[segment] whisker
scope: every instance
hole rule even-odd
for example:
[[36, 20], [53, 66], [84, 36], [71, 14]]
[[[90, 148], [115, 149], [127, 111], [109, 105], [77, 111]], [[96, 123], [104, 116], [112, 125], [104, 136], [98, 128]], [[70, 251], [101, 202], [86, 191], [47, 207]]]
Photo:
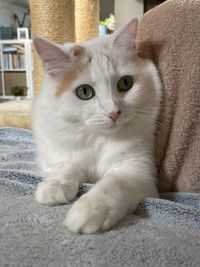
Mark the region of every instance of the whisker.
[[[165, 128], [164, 124], [157, 121], [158, 120], [153, 120], [153, 124], [154, 122], [156, 126], [156, 133], [160, 134], [159, 135], [159, 136], [164, 137], [169, 134], [169, 131]], [[139, 123], [145, 125], [146, 123], [142, 118], [141, 120], [141, 116], [139, 117], [135, 117], [134, 120]]]
[[130, 107], [132, 108], [127, 108], [127, 111], [130, 112], [142, 113], [147, 114], [155, 114], [155, 111], [157, 111], [157, 108], [152, 108], [148, 110], [149, 109], [138, 109], [134, 108]]

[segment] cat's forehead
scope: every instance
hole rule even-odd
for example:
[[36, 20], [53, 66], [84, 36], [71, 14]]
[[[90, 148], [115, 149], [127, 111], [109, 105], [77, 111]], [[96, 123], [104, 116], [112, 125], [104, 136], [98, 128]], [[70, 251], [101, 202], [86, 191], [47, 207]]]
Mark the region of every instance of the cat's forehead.
[[101, 69], [101, 68], [108, 69], [115, 68], [117, 64], [117, 56], [113, 49], [112, 50], [112, 45], [111, 38], [109, 37], [103, 37], [105, 38], [100, 38], [89, 41], [82, 44], [82, 48], [83, 46], [86, 51], [86, 55], [88, 56], [89, 55], [91, 59], [91, 63], [87, 66], [88, 68]]
[[86, 52], [86, 55], [91, 55], [91, 58], [94, 59], [99, 60], [100, 58], [99, 65], [100, 63], [100, 62], [110, 60], [108, 59], [112, 58], [112, 37], [108, 36], [110, 37], [105, 36], [107, 37], [101, 37], [80, 43], [80, 46], [84, 48]]
[[108, 51], [112, 44], [112, 39], [114, 39], [110, 36], [106, 36], [104, 37], [99, 37], [95, 39], [85, 41], [85, 42], [80, 43], [80, 45], [86, 48], [86, 49], [100, 51]]
[[72, 84], [81, 77], [83, 76], [91, 80], [95, 80], [99, 77], [108, 79], [109, 75], [114, 75], [115, 71], [116, 73], [119, 66], [118, 65], [119, 61], [116, 56], [113, 52], [111, 45], [112, 45], [110, 38], [100, 38], [92, 40], [81, 43], [71, 45], [70, 48], [68, 45], [68, 51], [70, 50], [73, 58], [74, 64], [68, 69], [67, 69], [63, 79], [57, 88], [57, 95], [59, 95], [71, 88]]

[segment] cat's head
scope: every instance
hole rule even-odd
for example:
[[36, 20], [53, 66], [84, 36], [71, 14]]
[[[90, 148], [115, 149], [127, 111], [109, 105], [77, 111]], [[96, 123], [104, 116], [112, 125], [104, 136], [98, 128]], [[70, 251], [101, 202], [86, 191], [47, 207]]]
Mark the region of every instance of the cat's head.
[[46, 97], [51, 96], [48, 100], [50, 105], [54, 106], [51, 101], [58, 104], [58, 110], [54, 110], [67, 122], [73, 123], [77, 125], [82, 125], [91, 130], [106, 133], [111, 133], [120, 129], [126, 124], [133, 121], [139, 114], [144, 116], [151, 106], [155, 106], [157, 100], [156, 99], [155, 81], [151, 78], [156, 75], [153, 65], [141, 59], [137, 56], [136, 45], [136, 36], [138, 23], [137, 19], [133, 19], [122, 31], [107, 37], [103, 37], [77, 44], [71, 44], [59, 45], [45, 40], [38, 37], [34, 38], [35, 47], [42, 61], [44, 70], [44, 75], [43, 90], [46, 91]]

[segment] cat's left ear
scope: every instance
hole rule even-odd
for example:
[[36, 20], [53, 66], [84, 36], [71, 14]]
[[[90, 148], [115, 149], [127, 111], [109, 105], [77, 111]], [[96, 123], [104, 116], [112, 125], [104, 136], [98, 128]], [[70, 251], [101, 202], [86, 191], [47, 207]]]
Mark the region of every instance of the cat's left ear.
[[113, 45], [115, 47], [118, 49], [123, 50], [129, 53], [134, 53], [136, 50], [136, 40], [138, 25], [138, 20], [139, 19], [135, 18], [129, 22], [118, 34], [114, 40]]
[[64, 47], [51, 41], [49, 41], [37, 36], [35, 36], [31, 39], [33, 39], [34, 46], [42, 62], [43, 67], [45, 72], [54, 77], [58, 77], [62, 75], [71, 62], [71, 59], [69, 54], [68, 54], [64, 51]]

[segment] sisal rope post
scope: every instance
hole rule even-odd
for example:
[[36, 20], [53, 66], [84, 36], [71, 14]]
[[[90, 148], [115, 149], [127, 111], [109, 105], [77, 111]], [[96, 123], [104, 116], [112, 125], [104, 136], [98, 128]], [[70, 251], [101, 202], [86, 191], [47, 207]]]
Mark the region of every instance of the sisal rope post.
[[75, 23], [76, 41], [78, 42], [86, 40], [97, 37], [99, 34], [99, 0], [75, 0]]
[[[75, 42], [75, 13], [74, 0], [56, 0], [52, 1], [46, 0], [29, 0], [30, 5], [31, 15], [32, 34], [37, 35], [43, 38], [54, 41], [58, 43], [71, 42]], [[37, 94], [41, 88], [42, 74], [42, 68], [40, 60], [34, 51], [34, 82], [35, 94]]]

